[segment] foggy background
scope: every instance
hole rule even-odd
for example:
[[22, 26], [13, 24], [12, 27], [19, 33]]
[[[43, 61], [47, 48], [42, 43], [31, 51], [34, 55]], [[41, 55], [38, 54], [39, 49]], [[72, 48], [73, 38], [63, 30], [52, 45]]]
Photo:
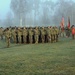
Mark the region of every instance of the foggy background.
[[[60, 26], [60, 23], [62, 19], [62, 15], [64, 17], [65, 25], [65, 27], [68, 23], [68, 17], [70, 17], [71, 26], [72, 25], [74, 25], [75, 23], [75, 4], [74, 0], [9, 0], [11, 1], [10, 4], [10, 9], [2, 19], [0, 16], [0, 27], [17, 26], [23, 27], [24, 26], [28, 27], [31, 26], [31, 27], [34, 26], [32, 27], [37, 26]], [[1, 13], [0, 15], [1, 17]]]

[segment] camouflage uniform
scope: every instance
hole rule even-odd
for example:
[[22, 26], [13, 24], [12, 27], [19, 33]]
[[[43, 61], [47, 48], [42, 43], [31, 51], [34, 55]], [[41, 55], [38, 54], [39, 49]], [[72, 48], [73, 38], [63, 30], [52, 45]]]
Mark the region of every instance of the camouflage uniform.
[[39, 43], [43, 42], [42, 41], [41, 36], [41, 29], [42, 28], [38, 27], [39, 32], [39, 36], [38, 40], [39, 38]]
[[26, 28], [24, 26], [24, 29], [22, 31], [23, 39], [23, 41], [26, 45], [27, 41], [27, 38], [28, 32]]
[[32, 45], [33, 41], [33, 33], [34, 35], [32, 28], [30, 28], [29, 31], [29, 43], [31, 43]]
[[7, 46], [8, 48], [10, 46], [10, 42], [11, 32], [8, 27], [4, 32], [6, 40]]
[[38, 43], [39, 35], [39, 31], [37, 27], [36, 28], [35, 30], [34, 28], [34, 33], [35, 43]]
[[53, 30], [54, 36], [54, 41], [52, 42], [56, 42], [57, 36], [56, 37], [57, 32], [56, 31], [56, 27], [53, 27], [54, 32]]
[[41, 35], [42, 43], [46, 42], [45, 41], [45, 30], [43, 26], [41, 30]]
[[51, 42], [54, 42], [54, 37], [55, 39], [54, 34], [54, 27], [51, 27]]
[[45, 43], [48, 42], [47, 33], [47, 27], [44, 28], [45, 36]]
[[58, 40], [59, 30], [56, 26], [55, 31], [56, 29], [56, 42], [58, 42]]
[[16, 28], [12, 29], [11, 34], [12, 34], [12, 38], [15, 44], [16, 42], [17, 44], [16, 35], [16, 29], [14, 29]]
[[22, 29], [19, 27], [17, 31], [18, 37], [18, 43], [20, 43], [21, 45], [22, 40], [21, 35], [22, 37]]
[[47, 36], [48, 42], [51, 42], [51, 28], [49, 26], [47, 29]]

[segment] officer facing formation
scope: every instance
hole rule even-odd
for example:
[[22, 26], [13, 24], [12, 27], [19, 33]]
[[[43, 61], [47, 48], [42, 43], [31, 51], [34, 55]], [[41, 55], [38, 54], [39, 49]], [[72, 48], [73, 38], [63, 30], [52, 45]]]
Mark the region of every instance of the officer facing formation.
[[11, 46], [10, 45], [10, 44], [11, 32], [8, 27], [5, 31], [4, 29], [4, 33], [6, 41], [7, 47]]

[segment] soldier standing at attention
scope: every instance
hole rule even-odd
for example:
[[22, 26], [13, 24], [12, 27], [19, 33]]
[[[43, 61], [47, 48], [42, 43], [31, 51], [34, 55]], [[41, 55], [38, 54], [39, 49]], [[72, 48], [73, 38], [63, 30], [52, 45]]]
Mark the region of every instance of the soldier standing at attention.
[[54, 27], [51, 27], [51, 41], [53, 44], [54, 40]]
[[37, 26], [34, 30], [34, 36], [36, 45], [38, 43], [39, 35], [39, 31]]
[[22, 31], [23, 39], [23, 41], [26, 45], [27, 41], [27, 38], [28, 32], [25, 26]]
[[33, 41], [33, 31], [31, 27], [29, 30], [29, 43], [31, 43], [32, 45]]
[[58, 40], [59, 30], [56, 26], [55, 31], [56, 29], [56, 42], [58, 42]]
[[47, 29], [47, 36], [48, 42], [51, 42], [51, 30], [49, 26]]
[[42, 43], [46, 42], [45, 41], [45, 30], [43, 26], [41, 30], [41, 35]]
[[11, 32], [8, 27], [4, 32], [5, 38], [6, 39], [7, 47], [11, 46], [10, 45], [10, 44]]
[[22, 41], [21, 38], [22, 34], [22, 30], [19, 26], [17, 31], [18, 37], [18, 42], [20, 45]]
[[51, 44], [53, 41], [53, 30], [51, 26]]
[[16, 28], [12, 28], [12, 33], [11, 31], [13, 42], [16, 43], [17, 43], [16, 36]]
[[56, 33], [57, 35], [56, 31], [56, 27], [53, 27], [53, 31], [54, 41], [52, 42], [56, 42], [56, 37], [57, 39]]

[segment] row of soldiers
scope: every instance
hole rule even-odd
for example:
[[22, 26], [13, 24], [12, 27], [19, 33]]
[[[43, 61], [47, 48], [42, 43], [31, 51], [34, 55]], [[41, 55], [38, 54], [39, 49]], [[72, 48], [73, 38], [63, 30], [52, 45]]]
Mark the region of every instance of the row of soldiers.
[[24, 28], [18, 27], [14, 27], [10, 28], [7, 28], [4, 30], [3, 31], [4, 36], [5, 35], [8, 46], [7, 44], [8, 47], [10, 43], [10, 39], [11, 41], [12, 42], [17, 43], [21, 43], [19, 44], [24, 43], [25, 44], [29, 43], [33, 44], [31, 43], [37, 43], [35, 44], [39, 43], [52, 42], [57, 42], [58, 40], [59, 29], [56, 27], [33, 27], [35, 28], [29, 27], [31, 28], [23, 27]]

